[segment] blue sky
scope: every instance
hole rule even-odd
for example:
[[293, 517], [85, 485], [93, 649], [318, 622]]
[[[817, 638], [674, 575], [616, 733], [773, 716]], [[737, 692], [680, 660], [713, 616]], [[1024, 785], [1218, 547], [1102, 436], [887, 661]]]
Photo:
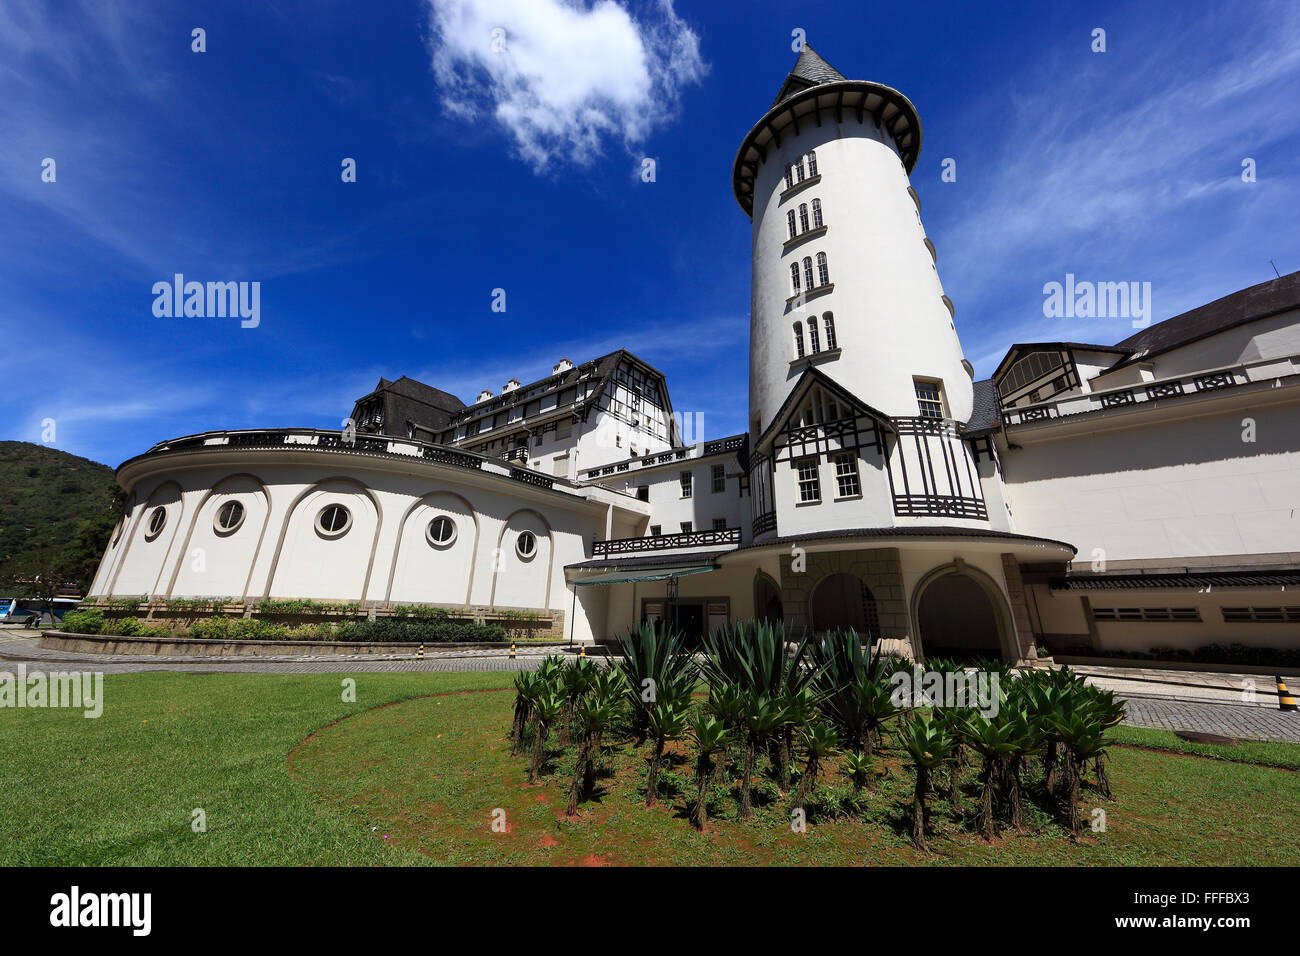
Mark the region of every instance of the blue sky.
[[[111, 4], [7, 0], [0, 10], [0, 316], [7, 359], [0, 400], [9, 439], [40, 441], [43, 419], [55, 420], [56, 447], [114, 465], [163, 439], [208, 429], [296, 425], [334, 428], [379, 377], [412, 376], [471, 400], [481, 388], [541, 378], [561, 355], [582, 360], [625, 346], [667, 373], [676, 409], [702, 414], [709, 437], [744, 430], [751, 227], [729, 192], [734, 152], [792, 68], [795, 28], [841, 73], [898, 87], [918, 106], [925, 142], [913, 179], [967, 356], [986, 377], [1013, 341], [1063, 339], [1112, 343], [1133, 332], [1127, 319], [1044, 319], [1043, 283], [1065, 278], [1152, 282], [1155, 321], [1260, 281], [1300, 268], [1300, 7], [1292, 3], [982, 4], [561, 2], [557, 0], [390, 0], [374, 3]], [[179, 272], [191, 280], [261, 282], [261, 325], [244, 330], [237, 319], [154, 317], [152, 285]], [[357, 160], [357, 183], [340, 181], [343, 158]], [[656, 159], [656, 182], [641, 182], [642, 158]], [[941, 162], [956, 159], [957, 182], [941, 182]], [[191, 52], [193, 28], [206, 30], [206, 53]], [[1106, 53], [1090, 50], [1095, 27], [1106, 29]], [[43, 158], [56, 160], [56, 182], [41, 182]], [[1242, 182], [1242, 159], [1255, 160], [1257, 182]], [[491, 50], [494, 28], [504, 29], [506, 54]], [[496, 288], [506, 290], [506, 312], [491, 311]]]

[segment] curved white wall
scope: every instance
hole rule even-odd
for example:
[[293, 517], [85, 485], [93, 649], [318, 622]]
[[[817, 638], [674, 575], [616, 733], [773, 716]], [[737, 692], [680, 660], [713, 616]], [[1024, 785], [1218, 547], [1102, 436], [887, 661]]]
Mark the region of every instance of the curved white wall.
[[[906, 172], [889, 135], [876, 129], [869, 116], [861, 125], [849, 112], [839, 124], [832, 110], [823, 112], [821, 127], [807, 119], [799, 136], [787, 136], [759, 168], [755, 190], [750, 365], [750, 426], [764, 430], [803, 370], [790, 367], [795, 356], [792, 323], [813, 313], [833, 312], [841, 356], [816, 366], [864, 401], [891, 416], [918, 415], [913, 376], [942, 380], [949, 417], [966, 422], [972, 407], [971, 379], [962, 364], [962, 353], [913, 198]], [[789, 263], [825, 251], [834, 291], [808, 299], [804, 315], [792, 312], [786, 301], [792, 294]], [[814, 198], [821, 201], [827, 233], [784, 250], [788, 235], [786, 211]], [[815, 149], [821, 182], [797, 191], [781, 202], [786, 164]]]

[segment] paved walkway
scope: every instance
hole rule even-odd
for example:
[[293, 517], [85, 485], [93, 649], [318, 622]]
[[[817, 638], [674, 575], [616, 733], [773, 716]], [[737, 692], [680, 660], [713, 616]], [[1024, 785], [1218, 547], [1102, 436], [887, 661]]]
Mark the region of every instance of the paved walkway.
[[[1075, 669], [1097, 685], [1114, 690], [1129, 703], [1128, 723], [1135, 726], [1199, 731], [1247, 739], [1273, 739], [1300, 742], [1300, 714], [1277, 711], [1274, 682], [1266, 675], [1244, 675], [1133, 668], [1080, 666]], [[427, 650], [423, 660], [410, 654], [195, 658], [142, 655], [90, 655], [40, 649], [37, 631], [0, 627], [0, 671], [19, 661], [38, 666], [93, 670], [105, 673], [160, 671], [206, 673], [315, 673], [517, 671], [533, 669], [557, 648], [518, 647], [516, 660], [500, 649]], [[1242, 692], [1250, 686], [1258, 690], [1253, 703]], [[1293, 692], [1300, 691], [1300, 674], [1290, 686]]]

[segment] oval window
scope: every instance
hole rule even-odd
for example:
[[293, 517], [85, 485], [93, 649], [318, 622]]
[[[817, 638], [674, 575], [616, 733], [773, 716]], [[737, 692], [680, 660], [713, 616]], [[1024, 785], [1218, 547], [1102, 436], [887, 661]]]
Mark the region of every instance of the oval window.
[[151, 539], [157, 536], [165, 527], [167, 516], [166, 508], [162, 505], [154, 509], [149, 518], [148, 531], [148, 537]]
[[338, 504], [333, 504], [325, 507], [318, 513], [316, 521], [317, 531], [324, 536], [333, 538], [342, 536], [349, 528], [352, 520], [350, 512], [345, 506]]
[[241, 526], [245, 517], [245, 509], [241, 502], [232, 500], [225, 503], [218, 509], [214, 523], [216, 531], [221, 534], [231, 534]]
[[455, 541], [457, 534], [456, 523], [448, 516], [438, 516], [431, 521], [426, 530], [427, 540], [436, 547], [447, 547]]
[[524, 559], [530, 559], [535, 555], [537, 548], [536, 536], [533, 532], [525, 530], [520, 533], [517, 539], [516, 548], [517, 554]]

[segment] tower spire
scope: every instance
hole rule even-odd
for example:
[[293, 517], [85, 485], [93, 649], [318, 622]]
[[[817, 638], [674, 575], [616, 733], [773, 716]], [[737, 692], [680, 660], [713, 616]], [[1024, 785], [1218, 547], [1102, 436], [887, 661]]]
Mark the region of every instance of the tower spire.
[[847, 78], [832, 66], [805, 42], [793, 69], [788, 75], [781, 89], [773, 103], [774, 106], [790, 96], [803, 90], [824, 83], [846, 80]]

